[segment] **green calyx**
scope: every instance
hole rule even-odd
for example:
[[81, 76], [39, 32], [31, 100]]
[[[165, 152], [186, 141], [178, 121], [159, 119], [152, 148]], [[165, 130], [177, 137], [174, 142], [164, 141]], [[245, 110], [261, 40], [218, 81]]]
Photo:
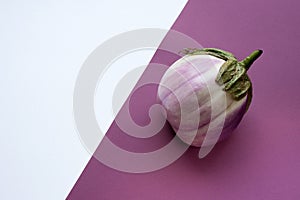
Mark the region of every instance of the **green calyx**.
[[247, 94], [249, 94], [248, 103], [247, 107], [249, 106], [252, 98], [252, 84], [249, 78], [246, 73], [255, 60], [262, 54], [263, 50], [257, 50], [253, 51], [250, 55], [243, 60], [242, 61], [238, 61], [233, 54], [229, 53], [229, 52], [214, 48], [205, 48], [203, 49], [185, 49], [181, 52], [185, 55], [210, 55], [225, 60], [225, 63], [222, 65], [216, 78], [216, 81], [218, 84], [223, 86], [223, 90], [231, 94], [232, 98], [236, 100], [240, 100]]

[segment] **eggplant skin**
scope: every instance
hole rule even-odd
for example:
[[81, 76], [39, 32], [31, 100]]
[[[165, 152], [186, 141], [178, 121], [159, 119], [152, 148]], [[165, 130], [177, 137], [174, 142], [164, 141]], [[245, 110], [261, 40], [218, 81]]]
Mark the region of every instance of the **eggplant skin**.
[[[250, 98], [248, 94], [238, 101], [233, 99], [232, 96], [223, 90], [222, 86], [218, 85], [215, 80], [221, 67], [226, 62], [222, 59], [209, 55], [187, 55], [173, 63], [165, 73], [158, 88], [158, 98], [159, 102], [166, 111], [166, 118], [169, 123], [180, 139], [184, 142], [192, 146], [201, 147], [204, 140], [207, 137], [208, 129], [213, 120], [222, 131], [209, 131], [209, 136], [205, 143], [207, 145], [213, 145], [214, 141], [220, 141], [228, 137], [236, 128], [242, 119], [247, 110], [247, 103]], [[214, 108], [214, 113], [211, 112]], [[225, 119], [220, 119], [225, 117]]]

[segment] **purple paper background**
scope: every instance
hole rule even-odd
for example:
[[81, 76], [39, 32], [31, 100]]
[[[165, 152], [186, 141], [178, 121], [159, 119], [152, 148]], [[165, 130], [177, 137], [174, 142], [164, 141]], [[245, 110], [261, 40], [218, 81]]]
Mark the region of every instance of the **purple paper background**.
[[[193, 38], [205, 47], [215, 47], [231, 51], [240, 59], [245, 58], [253, 49], [261, 49], [265, 52], [249, 71], [254, 89], [254, 97], [251, 107], [239, 126], [230, 139], [218, 144], [215, 148], [206, 158], [201, 160], [197, 158], [198, 149], [190, 148], [181, 158], [171, 165], [161, 170], [144, 174], [132, 174], [120, 172], [107, 167], [92, 158], [67, 198], [70, 199], [196, 199], [300, 199], [300, 156], [300, 94], [299, 90], [300, 82], [300, 69], [298, 62], [300, 55], [300, 14], [299, 10], [300, 4], [297, 0], [274, 1], [261, 1], [257, 0], [245, 1], [190, 0], [174, 24], [172, 29], [182, 32]], [[155, 87], [146, 87], [131, 101], [133, 117], [143, 124], [147, 123], [149, 119], [144, 116], [151, 103], [155, 101]], [[120, 135], [117, 127], [114, 123], [106, 134], [119, 145], [132, 150], [141, 148], [138, 144], [139, 140], [124, 135]], [[176, 58], [158, 51], [152, 61], [170, 65]], [[142, 146], [147, 150], [152, 150], [151, 145], [155, 141], [155, 137], [151, 143]], [[171, 130], [167, 125], [163, 130], [167, 136]], [[156, 143], [154, 149], [160, 147], [161, 143]]]

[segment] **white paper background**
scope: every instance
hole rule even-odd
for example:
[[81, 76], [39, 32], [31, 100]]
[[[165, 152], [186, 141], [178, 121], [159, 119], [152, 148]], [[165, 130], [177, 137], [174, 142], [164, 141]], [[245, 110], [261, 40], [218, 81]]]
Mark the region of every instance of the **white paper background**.
[[[1, 138], [0, 143], [1, 156], [0, 175], [0, 199], [50, 199], [64, 199], [72, 188], [88, 161], [90, 156], [80, 142], [74, 123], [72, 109], [72, 99], [75, 80], [81, 65], [90, 53], [102, 42], [114, 35], [137, 28], [160, 28], [169, 29], [178, 16], [187, 1], [183, 0], [162, 0], [143, 1], [139, 0], [119, 1], [114, 0], [110, 1], [36, 1], [31, 0], [27, 1], [1, 1], [0, 6], [0, 127]], [[139, 56], [138, 63], [146, 64], [150, 59], [153, 53], [145, 53], [144, 56]], [[101, 122], [106, 130], [112, 119], [110, 113], [101, 113], [101, 115], [107, 116], [106, 121]], [[109, 85], [101, 89], [109, 90]], [[135, 63], [135, 58], [131, 56]]]

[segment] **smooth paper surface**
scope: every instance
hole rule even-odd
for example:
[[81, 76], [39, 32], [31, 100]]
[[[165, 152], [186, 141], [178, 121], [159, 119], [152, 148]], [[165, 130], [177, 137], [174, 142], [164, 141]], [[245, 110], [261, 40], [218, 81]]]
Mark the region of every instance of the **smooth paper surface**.
[[[253, 84], [253, 102], [241, 123], [229, 139], [216, 145], [213, 151], [203, 159], [198, 159], [198, 148], [190, 148], [174, 163], [158, 171], [139, 174], [128, 173], [117, 171], [106, 166], [92, 157], [85, 169], [67, 198], [72, 200], [83, 199], [231, 199], [300, 199], [300, 193], [298, 188], [300, 184], [300, 160], [299, 156], [300, 148], [300, 126], [299, 122], [300, 108], [299, 78], [300, 70], [298, 63], [300, 49], [299, 40], [300, 34], [299, 23], [300, 15], [298, 11], [299, 4], [296, 0], [280, 1], [263, 1], [254, 0], [247, 3], [243, 1], [190, 0], [174, 24], [172, 29], [179, 31], [193, 38], [205, 47], [214, 47], [230, 51], [241, 60], [255, 49], [262, 49], [264, 53], [248, 72]], [[174, 133], [167, 124], [157, 136], [144, 140], [131, 137], [125, 134], [113, 123], [106, 135], [116, 144], [129, 151], [146, 152], [160, 148], [172, 139]], [[140, 89], [130, 102], [132, 117], [141, 125], [149, 124], [148, 109], [156, 100], [156, 86], [148, 86]], [[151, 62], [171, 65], [178, 57], [158, 50]], [[153, 75], [152, 69], [148, 67], [140, 79]], [[154, 73], [155, 77], [161, 75]]]

